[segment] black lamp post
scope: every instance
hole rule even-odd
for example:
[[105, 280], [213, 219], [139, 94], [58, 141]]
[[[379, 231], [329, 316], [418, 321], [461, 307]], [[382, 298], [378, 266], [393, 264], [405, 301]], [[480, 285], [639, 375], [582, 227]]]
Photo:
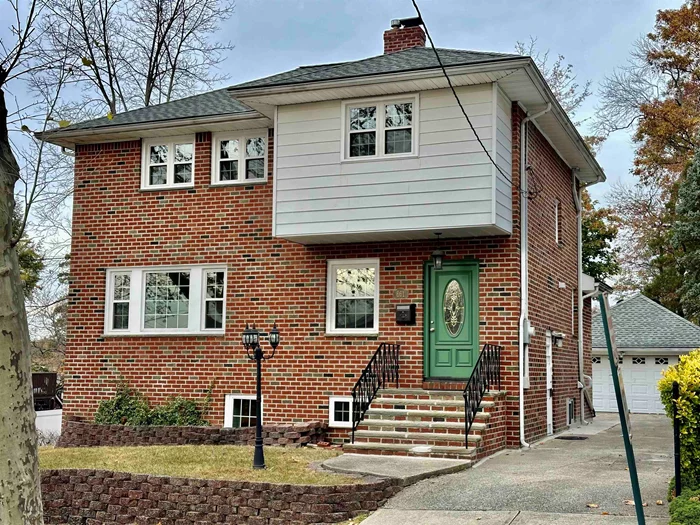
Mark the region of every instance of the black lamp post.
[[[261, 364], [263, 360], [267, 360], [273, 358], [277, 347], [280, 341], [280, 333], [275, 324], [269, 334], [266, 334], [257, 330], [254, 323], [251, 329], [247, 323], [242, 335], [242, 339], [248, 358], [256, 361], [257, 374], [256, 395], [256, 429], [255, 448], [253, 466], [254, 469], [264, 469], [265, 465], [263, 447], [261, 411]], [[260, 345], [260, 337], [267, 336], [272, 350], [271, 354], [265, 355]]]

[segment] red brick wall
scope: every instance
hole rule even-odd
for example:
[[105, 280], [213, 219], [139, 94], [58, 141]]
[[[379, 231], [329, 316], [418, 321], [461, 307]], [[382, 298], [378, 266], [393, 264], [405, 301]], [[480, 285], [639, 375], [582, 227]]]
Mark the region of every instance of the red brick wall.
[[[555, 432], [566, 426], [566, 400], [574, 397], [579, 412], [577, 325], [572, 300], [577, 288], [577, 222], [572, 190], [572, 174], [534, 124], [530, 123], [528, 127], [529, 140], [528, 162], [531, 167], [529, 175], [529, 189], [536, 192], [529, 201], [529, 318], [537, 333], [532, 339], [529, 354], [530, 388], [526, 390], [526, 439], [530, 441], [546, 435], [546, 376], [545, 347], [546, 331], [565, 333], [562, 348], [553, 347], [553, 423]], [[556, 226], [555, 211], [557, 200], [559, 204], [559, 243], [555, 238]]]
[[[176, 394], [202, 399], [213, 381], [212, 424], [222, 425], [225, 393], [254, 394], [254, 365], [246, 359], [239, 335], [247, 321], [267, 330], [276, 319], [283, 341], [274, 359], [264, 363], [263, 385], [265, 422], [270, 423], [327, 420], [328, 395], [347, 395], [379, 342], [402, 343], [401, 386], [420, 388], [423, 377], [423, 265], [436, 246], [430, 241], [304, 246], [272, 237], [272, 165], [268, 184], [244, 186], [210, 186], [211, 134], [199, 133], [196, 141], [194, 189], [140, 191], [140, 141], [80, 146], [76, 150], [72, 258], [66, 366], [65, 415], [91, 418], [99, 401], [110, 396], [120, 375], [157, 404]], [[570, 173], [536, 130], [532, 134], [530, 158], [543, 191], [531, 204], [531, 314], [538, 331], [531, 354], [532, 387], [527, 394], [528, 436], [542, 435], [545, 327], [566, 332], [565, 348], [555, 350], [556, 425], [560, 428], [565, 414], [564, 398], [572, 395], [576, 374], [575, 340], [571, 335], [571, 290], [576, 286], [575, 218], [571, 196]], [[203, 263], [227, 264], [226, 336], [103, 336], [106, 268]], [[519, 248], [519, 124], [522, 113], [516, 104], [513, 113], [513, 236], [444, 241], [447, 258], [480, 260], [480, 341], [503, 345], [503, 388], [509, 392], [506, 401], [508, 446], [518, 445], [518, 386]], [[326, 263], [329, 258], [380, 258], [380, 336], [325, 336]], [[394, 320], [396, 304], [417, 303], [417, 325], [400, 327]], [[553, 245], [553, 197], [562, 201], [563, 247]], [[394, 299], [397, 287], [408, 291], [408, 299]], [[559, 280], [567, 283], [565, 291], [557, 288]]]
[[385, 31], [383, 36], [384, 40], [384, 54], [391, 53], [414, 47], [424, 47], [426, 43], [426, 35], [423, 29], [419, 25], [414, 27], [400, 28], [395, 28]]
[[[239, 335], [247, 321], [268, 329], [276, 319], [283, 341], [274, 359], [264, 363], [264, 410], [266, 423], [327, 419], [328, 395], [347, 395], [380, 341], [402, 343], [401, 386], [420, 388], [423, 377], [422, 342], [423, 265], [435, 248], [434, 241], [305, 246], [271, 237], [272, 205], [272, 180], [262, 186], [210, 186], [210, 135], [198, 134], [195, 158], [195, 188], [187, 190], [140, 191], [140, 145], [138, 141], [78, 147], [76, 154], [72, 257], [65, 401], [66, 415], [91, 417], [99, 401], [111, 395], [120, 374], [157, 404], [176, 394], [202, 398], [214, 380], [211, 423], [222, 424], [225, 393], [254, 393], [254, 365], [246, 359]], [[223, 262], [228, 268], [226, 336], [196, 336], [104, 337], [105, 268]], [[504, 388], [517, 393], [517, 322], [519, 309], [517, 237], [452, 240], [443, 243], [449, 259], [479, 259], [481, 341], [504, 345]], [[327, 258], [379, 257], [380, 261], [380, 335], [376, 337], [325, 336], [326, 278]], [[400, 326], [395, 323], [395, 304], [413, 302], [417, 304], [417, 326]], [[394, 299], [395, 288], [406, 288], [409, 299]], [[517, 436], [517, 425], [509, 431]]]

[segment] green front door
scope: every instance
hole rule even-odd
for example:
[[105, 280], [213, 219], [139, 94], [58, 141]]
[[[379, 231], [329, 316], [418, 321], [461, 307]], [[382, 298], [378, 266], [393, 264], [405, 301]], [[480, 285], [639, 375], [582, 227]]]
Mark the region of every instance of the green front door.
[[431, 262], [426, 264], [425, 293], [425, 373], [429, 378], [468, 379], [478, 356], [479, 333], [478, 288], [478, 262], [444, 261], [442, 270], [435, 270]]

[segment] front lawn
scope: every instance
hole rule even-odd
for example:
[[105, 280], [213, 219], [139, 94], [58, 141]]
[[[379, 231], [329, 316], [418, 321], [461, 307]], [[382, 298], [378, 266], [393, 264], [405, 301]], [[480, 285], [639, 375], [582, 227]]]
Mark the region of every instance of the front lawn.
[[41, 448], [40, 455], [40, 469], [94, 469], [189, 478], [254, 481], [261, 482], [326, 485], [357, 483], [361, 481], [357, 478], [312, 470], [308, 465], [339, 455], [340, 451], [317, 448], [299, 448], [265, 447], [266, 470], [252, 470], [253, 446], [224, 446], [188, 445], [181, 446], [62, 448]]

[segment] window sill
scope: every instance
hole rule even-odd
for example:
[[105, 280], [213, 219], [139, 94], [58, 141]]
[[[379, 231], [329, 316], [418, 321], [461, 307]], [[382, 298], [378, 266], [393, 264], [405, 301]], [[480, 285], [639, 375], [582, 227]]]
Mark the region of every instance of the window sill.
[[239, 186], [260, 185], [268, 183], [268, 177], [260, 179], [253, 179], [241, 181], [212, 182], [209, 187], [216, 187]]
[[329, 428], [338, 429], [351, 429], [352, 427], [352, 423], [350, 422], [340, 422], [342, 423], [336, 422], [329, 422], [328, 426]]
[[182, 184], [184, 185], [170, 186], [148, 187], [141, 187], [140, 190], [142, 192], [152, 192], [162, 191], [185, 190], [194, 189], [194, 184], [190, 184], [186, 185]]
[[381, 156], [351, 157], [346, 158], [344, 157], [341, 158], [341, 163], [373, 162], [390, 160], [409, 159], [418, 159], [420, 155], [411, 153], [412, 154], [405, 154], [385, 155]]
[[112, 338], [119, 337], [139, 337], [143, 338], [150, 337], [203, 337], [201, 336], [210, 337], [221, 337], [226, 335], [225, 331], [199, 331], [195, 332], [150, 332], [132, 333], [128, 332], [120, 333], [116, 332], [104, 333], [100, 336]]
[[327, 336], [343, 336], [348, 337], [346, 336], [369, 337], [374, 337], [379, 336], [379, 331], [365, 332], [360, 332], [338, 331], [326, 331], [325, 334]]

